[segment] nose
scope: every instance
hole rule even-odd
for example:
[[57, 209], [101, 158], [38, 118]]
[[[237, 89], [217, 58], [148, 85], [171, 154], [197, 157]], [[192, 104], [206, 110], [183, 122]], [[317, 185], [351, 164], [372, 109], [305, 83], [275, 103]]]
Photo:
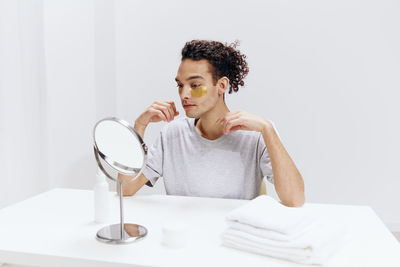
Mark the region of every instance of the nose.
[[183, 86], [180, 91], [180, 95], [182, 99], [189, 99], [191, 97], [190, 88], [189, 86]]

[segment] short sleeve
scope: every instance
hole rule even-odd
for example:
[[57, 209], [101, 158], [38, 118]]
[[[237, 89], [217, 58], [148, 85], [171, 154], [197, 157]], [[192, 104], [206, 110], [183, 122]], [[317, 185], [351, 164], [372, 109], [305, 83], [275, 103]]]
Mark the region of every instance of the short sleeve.
[[151, 187], [153, 187], [156, 182], [157, 182], [158, 178], [162, 176], [163, 174], [163, 156], [164, 152], [163, 145], [163, 133], [161, 130], [160, 134], [156, 140], [149, 149], [147, 155], [147, 159], [146, 164], [142, 171], [143, 175], [150, 181], [145, 184]]
[[[261, 134], [260, 133], [258, 147], [259, 151], [258, 156], [259, 154], [259, 160], [260, 168], [264, 177], [271, 183], [273, 184], [274, 182], [274, 176], [272, 168], [272, 166], [269, 154], [263, 138]], [[277, 130], [273, 122], [271, 121], [272, 124], [279, 139], [281, 140], [281, 139]]]

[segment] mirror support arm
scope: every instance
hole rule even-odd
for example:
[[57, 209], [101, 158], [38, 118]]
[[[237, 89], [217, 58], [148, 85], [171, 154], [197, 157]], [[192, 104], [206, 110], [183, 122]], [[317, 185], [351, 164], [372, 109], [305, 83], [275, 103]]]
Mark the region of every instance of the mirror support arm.
[[123, 208], [123, 183], [122, 181], [118, 181], [119, 188], [119, 192], [120, 208], [120, 235], [122, 240], [124, 236], [124, 234], [123, 236], [124, 230], [124, 225]]

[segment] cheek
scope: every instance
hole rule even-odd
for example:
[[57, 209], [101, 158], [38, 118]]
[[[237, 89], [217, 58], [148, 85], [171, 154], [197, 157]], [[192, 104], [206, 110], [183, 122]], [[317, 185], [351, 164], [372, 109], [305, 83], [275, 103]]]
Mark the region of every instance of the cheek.
[[208, 92], [207, 87], [203, 86], [200, 87], [195, 90], [194, 91], [191, 87], [190, 92], [193, 97], [199, 98], [203, 97], [208, 94], [206, 93]]
[[198, 98], [194, 97], [193, 98], [196, 104], [203, 110], [208, 110], [212, 108], [217, 104], [218, 100], [218, 98], [215, 94], [214, 90], [211, 87], [211, 90], [209, 89], [206, 95], [203, 96]]

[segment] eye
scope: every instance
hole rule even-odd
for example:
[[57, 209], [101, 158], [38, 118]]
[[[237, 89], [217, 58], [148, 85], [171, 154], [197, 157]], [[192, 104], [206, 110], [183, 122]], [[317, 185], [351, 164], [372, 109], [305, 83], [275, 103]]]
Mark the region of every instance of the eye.
[[180, 89], [184, 86], [180, 84], [177, 84], [177, 87]]
[[201, 86], [201, 84], [194, 84], [191, 86], [194, 90], [195, 89]]

